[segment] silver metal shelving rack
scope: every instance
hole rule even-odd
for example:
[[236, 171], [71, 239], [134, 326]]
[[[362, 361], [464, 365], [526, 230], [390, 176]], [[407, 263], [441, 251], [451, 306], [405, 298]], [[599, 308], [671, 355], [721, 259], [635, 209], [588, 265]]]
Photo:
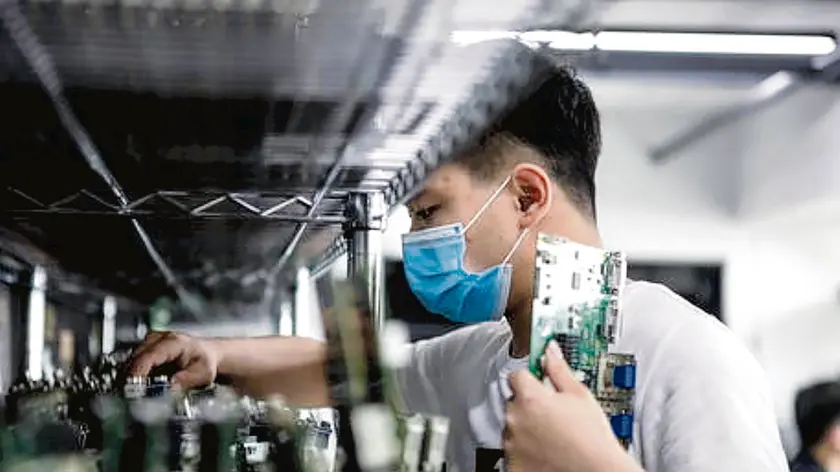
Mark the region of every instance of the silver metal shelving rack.
[[[342, 254], [348, 254], [348, 272], [369, 282], [376, 320], [382, 321], [382, 235], [389, 210], [407, 201], [433, 170], [475, 139], [526, 89], [536, 67], [526, 49], [512, 44], [495, 44], [465, 52], [448, 42], [455, 0], [420, 0], [379, 2], [358, 0], [346, 4], [343, 13], [364, 4], [377, 5], [380, 15], [375, 22], [354, 19], [360, 32], [375, 23], [383, 34], [378, 37], [355, 35], [374, 42], [361, 45], [348, 78], [342, 82], [315, 73], [280, 82], [257, 79], [279, 73], [267, 65], [261, 70], [261, 48], [245, 41], [247, 35], [233, 36], [229, 41], [250, 48], [241, 53], [252, 62], [224, 66], [245, 68], [253, 80], [244, 85], [212, 68], [225, 58], [216, 53], [192, 71], [206, 71], [215, 87], [237, 91], [248, 86], [273, 93], [313, 93], [310, 79], [343, 99], [317, 136], [300, 136], [290, 133], [265, 137], [262, 150], [264, 159], [288, 163], [293, 178], [277, 192], [254, 191], [232, 192], [160, 190], [142, 196], [129, 196], [109, 169], [89, 135], [76, 118], [63, 93], [62, 72], [72, 81], [81, 76], [76, 62], [80, 50], [97, 51], [95, 71], [144, 66], [125, 62], [126, 51], [136, 51], [152, 71], [139, 86], [153, 88], [175, 83], [187, 89], [194, 84], [174, 69], [172, 57], [185, 53], [168, 42], [170, 38], [145, 31], [137, 37], [165, 50], [150, 61], [149, 45], [123, 38], [121, 54], [102, 49], [102, 40], [114, 40], [113, 31], [128, 28], [131, 33], [150, 26], [141, 19], [148, 9], [200, 10], [199, 2], [155, 1], [151, 7], [141, 2], [83, 4], [95, 10], [90, 19], [68, 10], [63, 36], [38, 24], [39, 16], [31, 14], [31, 5], [41, 8], [53, 0], [19, 4], [6, 0], [0, 4], [1, 20], [23, 57], [52, 100], [63, 123], [89, 165], [110, 188], [108, 196], [85, 188], [57, 201], [45, 202], [19, 188], [0, 189], [26, 205], [2, 210], [11, 213], [94, 215], [128, 218], [153, 261], [178, 294], [187, 295], [178, 274], [170, 268], [145, 229], [142, 218], [245, 219], [288, 222], [295, 225], [278, 256], [268, 266], [239, 268], [219, 275], [237, 277], [244, 284], [263, 283], [270, 292], [293, 262], [308, 265], [314, 277], [322, 276]], [[269, 16], [292, 5], [313, 7], [318, 2], [215, 1], [214, 9], [241, 14], [267, 8]], [[355, 105], [374, 89], [379, 90], [378, 110], [353, 137], [341, 136]], [[519, 14], [509, 13], [511, 27], [532, 20], [541, 2], [523, 0]], [[73, 22], [98, 22], [97, 37], [66, 33]], [[314, 187], [292, 183], [301, 172], [315, 173], [320, 184]], [[292, 14], [294, 34], [307, 25], [307, 15], [316, 10]], [[399, 54], [376, 42], [385, 37], [402, 41]], [[342, 176], [349, 171], [364, 174], [360, 180], [347, 184]], [[316, 72], [321, 64], [308, 58], [302, 69]], [[326, 45], [312, 40], [311, 53], [323, 52]], [[383, 78], [382, 64], [392, 60], [392, 71]], [[471, 58], [471, 64], [462, 62], [463, 55], [480, 53], [481, 59]], [[418, 121], [408, 132], [399, 130], [410, 120]], [[334, 60], [337, 53], [321, 55], [320, 62]], [[423, 85], [430, 80], [438, 83], [431, 93]], [[127, 84], [137, 86], [136, 73]], [[190, 31], [186, 39], [194, 41], [197, 37]], [[341, 43], [343, 38], [332, 38], [332, 45]], [[444, 98], [449, 87], [457, 91]], [[76, 0], [66, 8], [79, 8]], [[290, 61], [301, 61], [300, 57], [286, 57]], [[106, 21], [117, 21], [109, 28]]]

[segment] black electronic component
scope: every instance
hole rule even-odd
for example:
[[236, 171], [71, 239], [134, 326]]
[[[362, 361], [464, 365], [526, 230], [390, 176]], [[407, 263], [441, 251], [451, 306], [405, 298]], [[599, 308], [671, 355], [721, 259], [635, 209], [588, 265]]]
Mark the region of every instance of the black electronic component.
[[200, 456], [199, 469], [203, 472], [226, 472], [234, 470], [234, 458], [231, 454], [231, 448], [235, 446], [235, 425], [220, 423], [206, 422], [201, 426], [200, 441]]
[[580, 360], [580, 338], [579, 336], [562, 333], [560, 333], [553, 336], [561, 349], [565, 360], [573, 369], [579, 368]]

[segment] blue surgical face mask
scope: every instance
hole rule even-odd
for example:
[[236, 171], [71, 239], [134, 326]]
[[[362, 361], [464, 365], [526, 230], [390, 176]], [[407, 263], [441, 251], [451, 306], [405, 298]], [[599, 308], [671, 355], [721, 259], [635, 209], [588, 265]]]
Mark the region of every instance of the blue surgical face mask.
[[479, 272], [472, 272], [464, 267], [466, 246], [465, 233], [494, 201], [509, 182], [508, 177], [466, 225], [459, 223], [409, 233], [403, 236], [403, 263], [406, 277], [412, 291], [426, 309], [431, 312], [442, 315], [455, 322], [473, 323], [500, 319], [504, 313], [510, 291], [512, 267], [508, 262], [528, 232], [523, 231], [508, 254], [501, 263]]

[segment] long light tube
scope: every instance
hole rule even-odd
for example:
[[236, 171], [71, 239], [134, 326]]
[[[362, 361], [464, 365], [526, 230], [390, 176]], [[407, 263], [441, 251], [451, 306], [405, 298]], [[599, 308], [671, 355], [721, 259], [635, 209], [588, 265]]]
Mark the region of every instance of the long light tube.
[[27, 317], [27, 361], [26, 372], [31, 380], [42, 380], [44, 372], [44, 364], [46, 305], [47, 275], [46, 268], [36, 265], [33, 270], [32, 280]]
[[520, 32], [500, 31], [453, 31], [451, 38], [454, 43], [464, 45], [496, 39], [517, 39], [527, 44], [547, 44], [550, 48], [574, 51], [601, 50], [605, 51], [704, 54], [780, 55], [787, 56], [820, 56], [830, 54], [835, 51], [837, 44], [834, 37], [823, 35], [748, 34], [726, 33], [635, 32], [617, 31], [603, 31], [595, 33], [578, 33], [555, 30], [540, 30]]
[[102, 313], [103, 317], [102, 322], [102, 330], [101, 353], [106, 354], [113, 352], [116, 346], [116, 317], [118, 309], [118, 304], [116, 298], [109, 295], [104, 298], [103, 302]]

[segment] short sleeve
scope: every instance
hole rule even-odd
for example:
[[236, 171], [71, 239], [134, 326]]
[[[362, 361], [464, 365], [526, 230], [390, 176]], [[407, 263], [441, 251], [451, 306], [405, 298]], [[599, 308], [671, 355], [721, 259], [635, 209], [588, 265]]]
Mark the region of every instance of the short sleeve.
[[444, 375], [440, 361], [443, 357], [442, 349], [444, 348], [445, 337], [439, 337], [414, 343], [404, 346], [409, 352], [407, 365], [396, 372], [397, 389], [401, 406], [405, 413], [415, 413], [435, 415], [442, 415], [441, 382]]
[[665, 346], [669, 354], [658, 368], [663, 378], [656, 391], [648, 393], [660, 399], [654, 404], [645, 406], [654, 410], [645, 413], [647, 426], [643, 425], [643, 437], [648, 436], [656, 447], [645, 451], [645, 467], [656, 472], [705, 472], [740, 471], [784, 472], [788, 469], [769, 392], [769, 387], [762, 369], [745, 347], [723, 327], [706, 324], [700, 327], [690, 323], [674, 333]]

